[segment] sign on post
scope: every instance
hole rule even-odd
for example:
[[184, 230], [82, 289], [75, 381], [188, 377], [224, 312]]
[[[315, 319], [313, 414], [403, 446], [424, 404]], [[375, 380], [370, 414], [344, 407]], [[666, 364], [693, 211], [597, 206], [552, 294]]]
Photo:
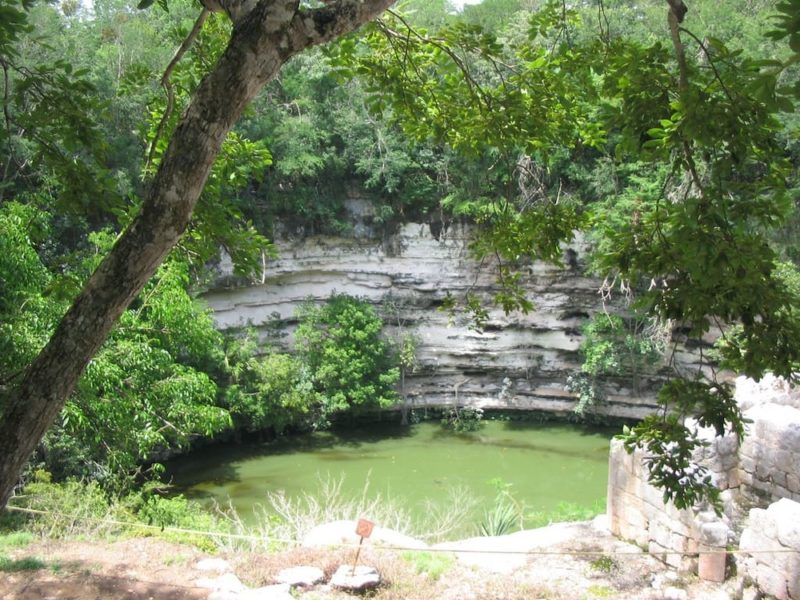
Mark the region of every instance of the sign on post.
[[364, 538], [369, 538], [374, 528], [374, 523], [366, 519], [360, 518], [357, 523], [356, 533], [360, 538], [359, 544], [355, 558], [353, 568], [353, 576], [355, 576], [357, 563]]
[[366, 519], [362, 518], [358, 520], [356, 530], [356, 534], [363, 538], [369, 538], [372, 532], [374, 527], [374, 523]]

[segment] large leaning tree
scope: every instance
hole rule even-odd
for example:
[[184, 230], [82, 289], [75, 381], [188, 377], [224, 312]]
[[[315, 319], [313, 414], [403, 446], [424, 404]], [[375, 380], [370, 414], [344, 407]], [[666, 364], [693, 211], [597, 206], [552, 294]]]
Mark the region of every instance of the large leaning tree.
[[[780, 221], [789, 201], [787, 159], [774, 140], [777, 111], [792, 112], [794, 104], [774, 91], [800, 60], [800, 0], [783, 0], [775, 5], [782, 16], [774, 39], [788, 38], [793, 54], [785, 61], [748, 61], [715, 40], [704, 41], [681, 25], [687, 9], [681, 0], [658, 0], [667, 12], [671, 55], [661, 43], [646, 46], [606, 36], [582, 49], [571, 41], [568, 28], [559, 29], [548, 45], [522, 51], [519, 64], [510, 65], [494, 39], [461, 25], [443, 38], [429, 39], [409, 28], [397, 14], [373, 30], [366, 51], [354, 53], [358, 72], [369, 79], [378, 101], [381, 93], [413, 134], [428, 136], [432, 132], [453, 147], [471, 148], [486, 139], [515, 157], [518, 146], [530, 145], [530, 156], [547, 140], [557, 145], [570, 136], [577, 117], [586, 127], [580, 137], [601, 143], [609, 131], [621, 137], [620, 152], [666, 166], [669, 174], [656, 197], [640, 204], [625, 227], [609, 232], [605, 269], [626, 282], [645, 283], [641, 302], [651, 315], [680, 322], [699, 338], [714, 324], [741, 326], [728, 337], [727, 366], [757, 378], [768, 370], [790, 377], [800, 363], [800, 328], [795, 299], [774, 275], [775, 256], [764, 233]], [[38, 357], [32, 362], [4, 406], [0, 421], [0, 508], [7, 504], [24, 466], [123, 311], [137, 295], [187, 227], [223, 141], [250, 101], [290, 58], [308, 48], [345, 35], [388, 9], [392, 0], [206, 0], [199, 25], [208, 11], [225, 11], [234, 24], [225, 53], [201, 82], [170, 140], [138, 214], [83, 289]], [[682, 420], [690, 414], [717, 432], [743, 434], [743, 422], [729, 384], [680, 376], [661, 390], [662, 412], [627, 434], [626, 446], [644, 446], [652, 457], [650, 477], [684, 507], [714, 494], [706, 475], [693, 479], [692, 452], [699, 444]], [[556, 202], [525, 203], [519, 214], [504, 209], [484, 230], [490, 233], [488, 250], [512, 260], [522, 255], [554, 260], [560, 253], [560, 242], [572, 235], [575, 224], [567, 205]], [[551, 0], [530, 28], [534, 36], [565, 21], [566, 0]], [[474, 64], [462, 57], [483, 53], [488, 74], [496, 74], [496, 90], [473, 75]], [[505, 308], [526, 307], [514, 290], [510, 272], [511, 290], [500, 303]], [[687, 38], [696, 42], [695, 52], [685, 52]]]
[[118, 318], [142, 289], [186, 229], [211, 168], [229, 131], [256, 94], [277, 75], [282, 65], [299, 52], [349, 33], [382, 13], [395, 0], [330, 0], [315, 8], [301, 6], [301, 0], [209, 1], [203, 10], [227, 12], [234, 25], [228, 45], [220, 60], [202, 81], [176, 129], [147, 192], [140, 211], [78, 295], [43, 350], [30, 365], [5, 406], [0, 427], [0, 508], [7, 504], [23, 468], [35, 448], [58, 415], [92, 356], [99, 350]]

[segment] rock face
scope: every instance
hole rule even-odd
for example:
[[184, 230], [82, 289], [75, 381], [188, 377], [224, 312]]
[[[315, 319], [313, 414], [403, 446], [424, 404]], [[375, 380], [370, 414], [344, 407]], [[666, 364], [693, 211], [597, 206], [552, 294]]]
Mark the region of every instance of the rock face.
[[[523, 286], [536, 308], [530, 314], [506, 314], [490, 302], [496, 291], [496, 264], [479, 264], [469, 254], [470, 228], [456, 224], [446, 228], [424, 224], [405, 224], [389, 237], [354, 239], [313, 238], [278, 242], [279, 258], [266, 264], [261, 284], [244, 287], [218, 287], [205, 295], [220, 329], [254, 326], [266, 337], [277, 322], [285, 333], [291, 332], [296, 308], [305, 300], [323, 301], [335, 292], [364, 298], [376, 304], [387, 322], [389, 335], [398, 340], [409, 333], [416, 338], [418, 367], [407, 376], [402, 393], [411, 408], [463, 404], [494, 408], [537, 410], [560, 413], [570, 412], [576, 400], [565, 388], [567, 376], [578, 371], [581, 361], [578, 350], [581, 341], [580, 326], [603, 307], [598, 291], [601, 281], [584, 276], [585, 249], [579, 240], [564, 249], [564, 269], [538, 262], [528, 266]], [[622, 378], [609, 384], [609, 402], [597, 412], [616, 417], [639, 418], [653, 411], [652, 381], [643, 378], [634, 390], [629, 379]], [[489, 311], [489, 321], [481, 333], [472, 329], [469, 316], [439, 310], [448, 293], [461, 300], [468, 291], [481, 298]]]

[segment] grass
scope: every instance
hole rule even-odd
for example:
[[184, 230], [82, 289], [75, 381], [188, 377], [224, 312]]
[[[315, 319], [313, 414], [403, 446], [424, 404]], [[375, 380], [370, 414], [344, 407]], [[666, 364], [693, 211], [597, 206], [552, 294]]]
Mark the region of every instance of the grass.
[[[362, 517], [367, 518], [382, 527], [432, 543], [452, 539], [453, 534], [468, 529], [466, 520], [477, 504], [465, 488], [451, 487], [445, 500], [425, 505], [425, 521], [414, 523], [408, 509], [399, 502], [380, 493], [372, 493], [367, 482], [361, 492], [354, 496], [349, 496], [342, 491], [344, 478], [321, 478], [317, 490], [305, 492], [297, 497], [291, 497], [281, 492], [267, 494], [267, 504], [255, 507], [257, 525], [246, 524], [231, 506], [217, 511], [227, 520], [230, 532], [255, 538], [250, 540], [219, 540], [225, 550], [275, 551], [285, 549], [291, 542], [300, 541], [317, 525], [342, 520], [356, 520]], [[276, 542], [269, 539], [285, 541]]]
[[603, 555], [590, 562], [590, 566], [595, 570], [606, 574], [610, 574], [618, 568], [618, 565], [612, 556]]
[[563, 522], [585, 521], [593, 518], [598, 515], [606, 513], [606, 500], [603, 498], [588, 506], [565, 502], [559, 503], [556, 509], [549, 511], [538, 511], [527, 514], [525, 518], [525, 525], [529, 528], [537, 528], [547, 526], [554, 523]]
[[455, 564], [455, 559], [452, 554], [437, 552], [438, 553], [424, 552], [404, 552], [400, 556], [408, 562], [414, 565], [417, 574], [425, 574], [434, 581], [438, 581], [442, 575], [451, 569]]
[[479, 531], [482, 536], [500, 536], [508, 534], [518, 529], [518, 525], [521, 519], [518, 507], [505, 499], [499, 499], [491, 510], [486, 512], [484, 516], [484, 520], [479, 524]]
[[34, 538], [32, 533], [25, 531], [16, 531], [6, 534], [0, 535], [0, 548], [18, 548], [26, 546], [33, 542]]
[[613, 589], [607, 586], [597, 585], [592, 585], [587, 590], [590, 596], [596, 598], [608, 598], [613, 597], [615, 593]]
[[48, 568], [47, 563], [35, 557], [27, 557], [19, 559], [12, 559], [4, 556], [0, 556], [0, 572], [17, 572], [38, 570]]

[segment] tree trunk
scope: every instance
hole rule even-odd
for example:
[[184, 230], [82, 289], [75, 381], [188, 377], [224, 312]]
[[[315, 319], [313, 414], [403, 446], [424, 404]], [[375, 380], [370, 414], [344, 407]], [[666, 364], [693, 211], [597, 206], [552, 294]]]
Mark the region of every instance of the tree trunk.
[[339, 37], [375, 17], [392, 4], [393, 0], [338, 0], [313, 10], [299, 10], [299, 0], [261, 0], [250, 13], [238, 20], [224, 55], [200, 85], [172, 138], [138, 216], [85, 285], [44, 349], [29, 367], [7, 403], [0, 424], [0, 510], [7, 504], [24, 466], [44, 434], [58, 415], [89, 361], [103, 343], [120, 315], [141, 290], [185, 230], [213, 163], [227, 134], [248, 104], [262, 87], [276, 75], [284, 62], [304, 49]]

